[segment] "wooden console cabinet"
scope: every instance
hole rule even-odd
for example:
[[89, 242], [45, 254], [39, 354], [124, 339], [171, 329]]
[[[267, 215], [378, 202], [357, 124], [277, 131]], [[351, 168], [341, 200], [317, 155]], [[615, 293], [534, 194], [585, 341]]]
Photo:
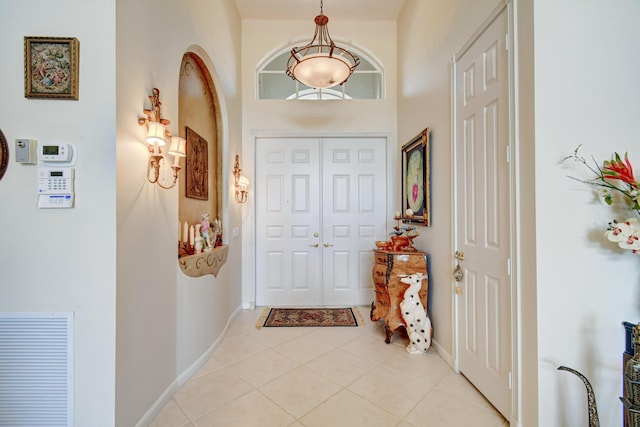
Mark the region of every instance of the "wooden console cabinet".
[[[390, 343], [396, 329], [405, 326], [399, 306], [409, 285], [400, 282], [401, 275], [410, 275], [416, 273], [421, 273], [428, 276], [427, 271], [426, 252], [392, 252], [380, 250], [375, 250], [375, 262], [372, 273], [375, 290], [375, 299], [371, 306], [370, 318], [373, 322], [383, 318], [386, 336], [385, 342]], [[419, 296], [422, 303], [426, 309], [428, 294], [428, 277], [423, 281]]]

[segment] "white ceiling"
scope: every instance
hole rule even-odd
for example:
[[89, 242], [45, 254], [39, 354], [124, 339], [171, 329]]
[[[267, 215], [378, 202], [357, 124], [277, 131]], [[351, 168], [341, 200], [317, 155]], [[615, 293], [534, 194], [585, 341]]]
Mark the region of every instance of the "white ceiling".
[[[406, 0], [323, 0], [323, 13], [331, 19], [343, 21], [395, 21]], [[320, 12], [320, 0], [234, 0], [243, 19], [292, 20], [303, 20], [307, 19], [311, 22]]]

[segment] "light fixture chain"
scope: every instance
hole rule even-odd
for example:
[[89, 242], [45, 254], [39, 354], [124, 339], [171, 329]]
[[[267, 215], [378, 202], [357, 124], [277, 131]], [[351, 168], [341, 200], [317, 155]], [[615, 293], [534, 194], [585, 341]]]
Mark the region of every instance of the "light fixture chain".
[[323, 12], [323, 0], [321, 0], [320, 3], [320, 9], [321, 7], [320, 13], [322, 16]]

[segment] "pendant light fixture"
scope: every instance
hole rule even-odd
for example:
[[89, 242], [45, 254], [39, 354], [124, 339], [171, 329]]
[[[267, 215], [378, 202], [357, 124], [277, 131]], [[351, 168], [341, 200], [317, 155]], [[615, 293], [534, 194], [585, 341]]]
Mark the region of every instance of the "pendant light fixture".
[[286, 74], [292, 78], [309, 87], [324, 89], [345, 83], [359, 64], [359, 58], [347, 50], [335, 45], [329, 34], [327, 26], [329, 19], [323, 13], [323, 0], [320, 1], [320, 14], [314, 18], [316, 26], [313, 38], [308, 44], [302, 47], [294, 47], [291, 51], [291, 55], [287, 64]]

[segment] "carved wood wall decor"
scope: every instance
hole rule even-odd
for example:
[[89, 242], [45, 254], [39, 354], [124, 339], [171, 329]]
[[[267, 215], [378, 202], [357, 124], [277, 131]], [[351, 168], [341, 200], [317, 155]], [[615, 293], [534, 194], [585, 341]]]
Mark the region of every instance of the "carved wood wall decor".
[[187, 150], [186, 157], [186, 197], [204, 200], [208, 200], [208, 144], [206, 140], [199, 135], [193, 130], [187, 126], [186, 129]]

